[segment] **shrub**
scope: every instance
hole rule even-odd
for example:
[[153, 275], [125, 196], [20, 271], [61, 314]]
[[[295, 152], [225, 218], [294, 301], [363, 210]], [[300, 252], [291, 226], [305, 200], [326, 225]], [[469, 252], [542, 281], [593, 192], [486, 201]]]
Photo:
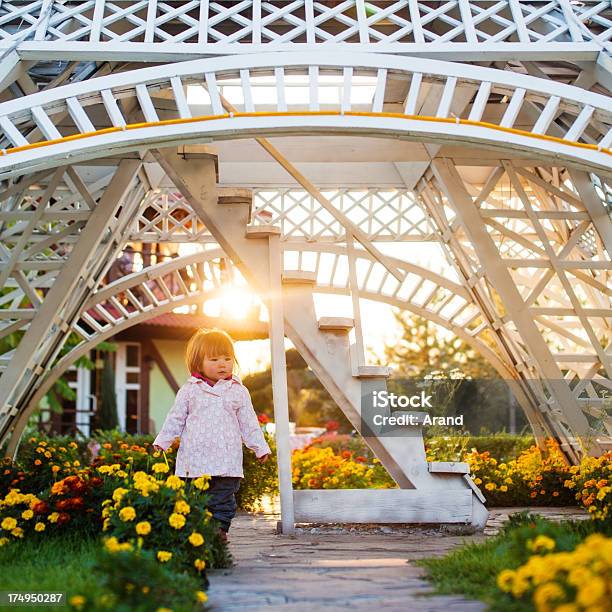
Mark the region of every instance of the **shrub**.
[[591, 534], [571, 552], [556, 552], [556, 540], [541, 534], [527, 542], [527, 549], [533, 553], [524, 564], [515, 569], [505, 569], [497, 576], [497, 584], [501, 591], [510, 594], [513, 598], [528, 604], [532, 602], [537, 612], [581, 610], [595, 611], [608, 609], [609, 602], [612, 601], [612, 539], [602, 534]]
[[589, 512], [593, 518], [604, 520], [611, 516], [612, 496], [612, 452], [607, 452], [599, 458], [585, 457], [579, 466], [575, 466], [570, 469], [571, 477], [565, 482], [565, 486], [575, 491], [575, 497]]
[[90, 569], [97, 578], [98, 588], [95, 594], [78, 594], [69, 598], [69, 605], [73, 610], [131, 612], [146, 612], [163, 609], [190, 612], [206, 601], [207, 597], [197, 578], [185, 573], [180, 573], [157, 561], [153, 552], [148, 550], [125, 550], [113, 552], [102, 549], [97, 555]]
[[348, 450], [336, 455], [331, 448], [314, 448], [296, 449], [292, 456], [293, 484], [296, 489], [370, 488], [390, 488], [396, 486], [395, 482], [391, 479], [378, 460], [374, 460], [372, 464], [368, 464], [366, 458], [362, 456], [356, 456]]
[[270, 447], [272, 452], [267, 461], [263, 464], [258, 461], [254, 453], [249, 450], [245, 451], [243, 457], [243, 468], [244, 476], [236, 496], [238, 507], [247, 511], [253, 511], [260, 507], [262, 498], [266, 495], [273, 495], [277, 493], [278, 487], [276, 452], [276, 447], [274, 439], [270, 434], [264, 432], [264, 436]]
[[143, 472], [136, 472], [131, 479], [115, 489], [111, 498], [103, 502], [102, 516], [104, 520], [103, 529], [107, 535], [106, 546], [112, 552], [127, 546], [133, 548], [141, 547], [155, 552], [158, 560], [163, 563], [170, 562], [170, 566], [200, 574], [207, 567], [228, 567], [231, 563], [229, 553], [218, 532], [218, 527], [206, 507], [208, 497], [205, 492], [208, 487], [208, 477], [201, 477], [187, 483], [173, 475], [163, 478], [168, 469], [165, 463], [156, 463], [152, 468], [156, 476], [149, 475]]

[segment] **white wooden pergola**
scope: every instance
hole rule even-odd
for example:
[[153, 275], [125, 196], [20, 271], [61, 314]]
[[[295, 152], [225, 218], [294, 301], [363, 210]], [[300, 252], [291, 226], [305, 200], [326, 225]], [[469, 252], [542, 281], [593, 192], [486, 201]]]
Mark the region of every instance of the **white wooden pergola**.
[[[15, 0], [0, 5], [0, 337], [21, 333], [17, 347], [0, 355], [0, 438], [13, 454], [28, 417], [60, 374], [101, 340], [153, 316], [214, 297], [223, 285], [219, 262], [224, 261], [225, 276], [240, 273], [269, 308], [283, 531], [290, 532], [297, 521], [485, 523], [484, 499], [462, 464], [427, 463], [419, 427], [400, 437], [369, 435], [365, 439], [400, 487], [383, 491], [292, 491], [283, 337], [290, 339], [358, 431], [363, 395], [386, 388], [387, 369], [366, 364], [360, 300], [377, 300], [427, 318], [471, 344], [508, 380], [538, 439], [555, 437], [571, 462], [608, 446], [612, 428], [605, 401], [612, 387], [611, 268], [612, 240], [610, 171], [612, 136], [610, 47], [612, 12], [609, 2], [560, 0], [336, 1], [239, 1]], [[126, 242], [207, 243], [207, 250], [148, 268], [105, 286], [101, 281]], [[386, 244], [437, 243], [454, 275], [449, 279], [386, 250]], [[352, 303], [352, 317], [318, 316], [313, 303], [318, 294], [346, 295]], [[68, 355], [57, 358], [70, 333], [82, 340]]]

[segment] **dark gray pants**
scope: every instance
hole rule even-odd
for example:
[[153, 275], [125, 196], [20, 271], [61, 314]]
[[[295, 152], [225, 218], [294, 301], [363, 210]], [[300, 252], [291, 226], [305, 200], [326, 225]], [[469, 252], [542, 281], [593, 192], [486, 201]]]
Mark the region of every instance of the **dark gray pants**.
[[222, 529], [226, 532], [228, 531], [232, 520], [236, 514], [237, 506], [235, 495], [239, 488], [241, 477], [212, 476], [209, 482], [209, 487], [206, 491], [209, 497], [208, 508], [212, 514], [214, 519], [220, 522]]

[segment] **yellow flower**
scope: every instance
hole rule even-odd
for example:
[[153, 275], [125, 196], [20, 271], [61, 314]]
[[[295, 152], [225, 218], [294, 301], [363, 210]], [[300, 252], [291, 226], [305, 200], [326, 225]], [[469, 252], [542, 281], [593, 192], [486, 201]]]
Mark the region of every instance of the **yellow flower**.
[[119, 513], [119, 518], [123, 521], [125, 522], [134, 520], [136, 516], [136, 513], [133, 507], [129, 506], [125, 506], [127, 507], [122, 508]]
[[77, 460], [76, 460], [73, 462], [73, 466], [78, 467], [80, 466], [80, 462]]
[[497, 578], [497, 584], [500, 589], [505, 592], [509, 592], [511, 590], [513, 581], [514, 580], [515, 572], [508, 569], [506, 569], [501, 571]]
[[8, 543], [9, 541], [9, 539], [5, 537], [1, 537], [3, 538], [0, 538], [0, 547], [2, 547]]
[[120, 502], [123, 496], [128, 492], [126, 489], [120, 487], [116, 489], [115, 489], [113, 493], [112, 498], [115, 502]]
[[196, 591], [196, 598], [198, 602], [203, 603], [207, 601], [209, 599], [208, 598], [205, 592], [201, 591]]
[[60, 469], [61, 468], [57, 465], [53, 465], [51, 466], [51, 470], [53, 473], [57, 473]]
[[491, 491], [496, 489], [496, 487], [495, 483], [490, 482], [485, 485], [485, 489]]
[[69, 602], [71, 606], [77, 609], [80, 609], [85, 605], [86, 601], [85, 597], [84, 597], [80, 595], [75, 595], [70, 598]]
[[144, 594], [148, 594], [150, 590], [150, 587], [149, 587], [145, 585], [145, 586], [142, 587], [142, 593]]
[[124, 543], [119, 543], [118, 539], [115, 536], [105, 539], [104, 543], [105, 547], [109, 552], [114, 553], [122, 551], [131, 551], [133, 548], [132, 544], [128, 542]]
[[169, 518], [169, 525], [178, 530], [182, 528], [185, 524], [186, 520], [184, 516], [176, 513], [172, 513]]
[[25, 510], [24, 510], [21, 515], [24, 520], [30, 520], [34, 515], [33, 511], [29, 509]]
[[527, 540], [527, 548], [532, 551], [536, 553], [543, 551], [549, 552], [555, 549], [555, 540], [547, 536], [543, 535], [539, 535], [533, 540]]
[[582, 585], [577, 595], [576, 600], [578, 604], [587, 608], [598, 603], [600, 599], [603, 599], [606, 595], [606, 584], [602, 578], [595, 576], [587, 583]]
[[11, 533], [14, 537], [21, 538], [23, 537], [23, 529], [18, 527], [15, 527], [11, 532]]
[[536, 590], [533, 597], [535, 603], [538, 610], [547, 609], [549, 604], [555, 601], [561, 600], [565, 595], [563, 588], [558, 584], [554, 582], [547, 582], [547, 583], [540, 585]]
[[70, 448], [74, 449], [78, 448], [78, 444], [77, 444], [74, 442], [70, 442], [69, 445]]
[[177, 513], [184, 514], [189, 514], [190, 510], [190, 507], [188, 503], [183, 500], [178, 500], [175, 505], [174, 511]]
[[194, 565], [197, 570], [200, 571], [204, 570], [206, 566], [206, 564], [204, 560], [198, 558], [194, 561]]
[[210, 477], [207, 475], [194, 479], [193, 484], [197, 489], [201, 490], [205, 490], [209, 488], [209, 483], [208, 481]]
[[188, 539], [191, 544], [195, 547], [199, 547], [200, 546], [204, 543], [204, 539], [202, 535], [201, 534], [197, 532], [193, 532], [189, 537]]
[[176, 475], [172, 475], [167, 477], [165, 485], [175, 490], [177, 490], [184, 486], [184, 482], [177, 476]]
[[55, 512], [53, 512], [48, 516], [48, 520], [50, 523], [54, 523], [58, 520], [59, 516], [59, 513]]
[[508, 487], [505, 485], [501, 485], [499, 489], [502, 492], [506, 492], [508, 491]]
[[478, 478], [476, 478], [475, 480], [474, 478], [474, 482], [477, 486], [478, 485], [482, 484], [482, 479]]
[[161, 562], [165, 562], [169, 561], [172, 557], [172, 552], [162, 551], [161, 550], [157, 552], [157, 559]]
[[41, 522], [37, 522], [35, 525], [35, 531], [40, 532], [44, 531], [46, 527], [45, 523]]
[[4, 531], [5, 530], [10, 531], [14, 529], [17, 525], [17, 520], [12, 517], [7, 517], [2, 520], [2, 522], [0, 525]]
[[110, 518], [105, 518], [103, 522], [103, 526], [102, 529], [103, 531], [107, 531], [111, 524]]
[[147, 535], [149, 534], [151, 530], [151, 526], [149, 522], [147, 521], [143, 521], [136, 524], [136, 531], [138, 535]]
[[169, 471], [169, 467], [164, 463], [157, 463], [152, 465], [152, 470], [156, 473], [166, 473]]

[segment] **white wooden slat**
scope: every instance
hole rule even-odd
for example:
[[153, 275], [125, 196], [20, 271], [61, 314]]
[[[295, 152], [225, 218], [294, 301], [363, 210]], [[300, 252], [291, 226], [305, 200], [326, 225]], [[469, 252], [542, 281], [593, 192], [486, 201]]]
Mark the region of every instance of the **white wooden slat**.
[[96, 0], [96, 2], [92, 19], [92, 25], [89, 38], [90, 42], [99, 42], [101, 33], [103, 14], [104, 14], [105, 0]]
[[416, 106], [418, 101], [419, 95], [422, 79], [422, 73], [413, 73], [405, 105], [404, 113], [408, 115], [414, 115], [416, 112]]
[[147, 12], [145, 33], [144, 42], [146, 43], [150, 43], [154, 41], [155, 19], [157, 11], [157, 0], [148, 0], [148, 5]]
[[610, 148], [610, 145], [612, 145], [612, 129], [610, 129], [602, 140], [600, 141], [599, 146], [602, 148]]
[[295, 522], [384, 523], [469, 523], [472, 518], [472, 492], [466, 485], [465, 489], [456, 490], [440, 489], [351, 489], [297, 490], [293, 491]]
[[34, 38], [35, 41], [40, 41], [45, 39], [46, 34], [50, 18], [52, 14], [52, 10], [53, 0], [44, 0], [41, 6], [40, 13], [39, 22], [36, 28]]
[[445, 118], [449, 116], [450, 109], [457, 81], [457, 77], [448, 77], [445, 84], [437, 111], [436, 112], [436, 117]]
[[560, 98], [557, 96], [552, 96], [547, 102], [532, 130], [532, 133], [537, 134], [545, 134], [550, 126], [560, 105]]
[[141, 83], [136, 86], [136, 95], [144, 115], [146, 122], [155, 122], [159, 121], [159, 118], [153, 104], [146, 85]]
[[582, 110], [570, 128], [564, 136], [565, 139], [573, 141], [577, 141], [581, 136], [586, 128], [594, 112], [594, 108], [592, 106], [586, 105]]
[[287, 107], [285, 95], [284, 68], [280, 67], [276, 67], [274, 71], [275, 77], [277, 96], [277, 108], [279, 112], [287, 112]]
[[[419, 4], [418, 0], [408, 0], [410, 16], [413, 28], [413, 32], [415, 43], [421, 44], [425, 42], [421, 20], [419, 8]], [[409, 114], [414, 114], [412, 113], [406, 113]]]
[[250, 74], [248, 69], [241, 69], [240, 74], [241, 84], [243, 93], [245, 110], [247, 112], [254, 112], [255, 110], [253, 101], [251, 88], [250, 81]]
[[387, 71], [386, 69], [379, 69], [377, 75], [377, 82], [373, 101], [372, 112], [382, 112], [384, 101], [384, 97], [386, 85]]
[[111, 90], [109, 89], [105, 89], [101, 91], [101, 95], [103, 103], [113, 126], [118, 127], [125, 127], [126, 123]]
[[208, 37], [208, 27], [209, 5], [209, 0], [200, 0], [200, 7], [198, 27], [198, 44], [206, 44]]
[[517, 88], [512, 96], [500, 123], [500, 126], [505, 127], [512, 127], [514, 124], [522, 105], [526, 91], [522, 88]]
[[69, 97], [66, 101], [69, 114], [77, 127], [81, 133], [87, 133], [96, 132], [95, 128], [80, 103], [76, 97]]
[[307, 44], [315, 44], [315, 34], [314, 17], [314, 13], [313, 0], [305, 0], [305, 14], [306, 28]]
[[15, 126], [9, 118], [5, 116], [0, 116], [0, 127], [6, 136], [12, 143], [16, 147], [24, 146], [29, 144], [25, 137], [21, 133]]
[[252, 40], [253, 44], [261, 44], [261, 0], [254, 0], [252, 10]]
[[578, 25], [575, 21], [575, 18], [573, 10], [568, 0], [558, 0], [564, 13], [565, 21], [571, 36], [573, 42], [583, 42], [583, 37], [580, 29]]
[[509, 0], [510, 7], [514, 23], [516, 27], [517, 35], [521, 43], [529, 43], [530, 39], [528, 30], [526, 26], [524, 16], [520, 7], [520, 0]]
[[467, 43], [477, 43], [478, 41], [471, 11], [469, 0], [459, 0], [459, 7]]
[[44, 110], [41, 107], [37, 106], [31, 109], [32, 115], [35, 122], [47, 140], [61, 139], [62, 137], [61, 133], [57, 129]]
[[468, 119], [472, 121], [479, 121], [481, 120], [489, 98], [492, 85], [491, 82], [482, 82], [479, 87], [478, 91], [473, 103]]
[[318, 88], [319, 66], [309, 66], [308, 72], [309, 78], [309, 111], [318, 111], [320, 107], [319, 108], [318, 92]]
[[343, 86], [342, 105], [341, 107], [343, 112], [350, 111], [351, 107], [351, 91], [352, 87], [353, 67], [345, 67], [343, 70]]
[[369, 38], [369, 34], [367, 22], [367, 17], [365, 9], [365, 0], [356, 0], [356, 7], [357, 17], [359, 36], [359, 40], [361, 44], [367, 44], [370, 42]]
[[216, 115], [221, 115], [225, 112], [221, 103], [220, 97], [215, 74], [211, 72], [206, 72], [205, 77], [206, 83], [212, 106], [213, 112]]
[[178, 112], [181, 119], [191, 118], [192, 116], [185, 94], [180, 77], [175, 76], [170, 79], [174, 97]]

